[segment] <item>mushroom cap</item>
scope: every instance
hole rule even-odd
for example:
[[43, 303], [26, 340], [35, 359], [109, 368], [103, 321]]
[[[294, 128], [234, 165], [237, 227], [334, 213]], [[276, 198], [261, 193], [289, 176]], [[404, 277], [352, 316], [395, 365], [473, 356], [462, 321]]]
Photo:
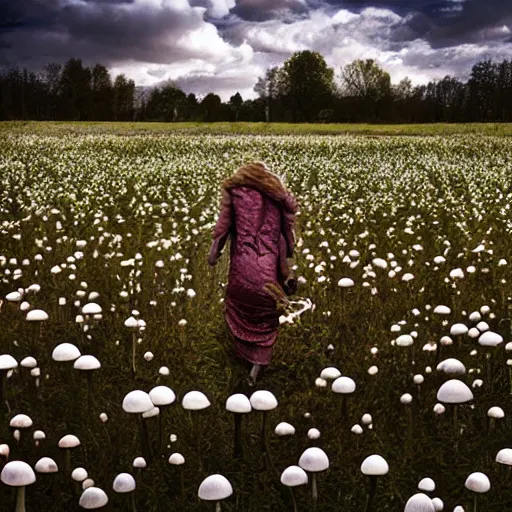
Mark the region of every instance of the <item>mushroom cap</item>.
[[468, 336], [472, 338], [476, 338], [480, 337], [481, 333], [476, 327], [471, 327], [468, 332]]
[[27, 321], [45, 321], [49, 319], [48, 314], [44, 311], [40, 309], [35, 309], [28, 312], [26, 318]]
[[270, 391], [262, 390], [258, 390], [253, 393], [250, 398], [250, 402], [253, 408], [256, 410], [266, 411], [275, 409], [279, 403], [276, 398]]
[[305, 450], [301, 456], [299, 460], [299, 466], [305, 470], [311, 472], [319, 472], [328, 469], [329, 465], [329, 460], [325, 452], [321, 449], [317, 447], [312, 447]]
[[91, 302], [86, 304], [85, 304], [82, 309], [82, 314], [87, 315], [93, 315], [98, 314], [102, 312], [102, 308], [97, 303]]
[[247, 413], [251, 412], [252, 408], [251, 404], [248, 397], [246, 395], [238, 393], [239, 394], [234, 394], [229, 397], [226, 401], [226, 410], [230, 412], [241, 414], [243, 413]]
[[466, 334], [468, 331], [468, 327], [464, 324], [460, 323], [456, 323], [451, 326], [450, 330], [450, 334], [453, 335], [459, 335]]
[[94, 356], [90, 355], [84, 355], [76, 359], [74, 363], [74, 368], [79, 370], [88, 371], [99, 369], [101, 365], [100, 361]]
[[477, 311], [473, 311], [469, 316], [469, 320], [472, 322], [479, 322], [481, 319], [481, 314]]
[[350, 394], [354, 392], [356, 387], [355, 382], [350, 377], [343, 376], [336, 379], [333, 383], [331, 387], [332, 391], [336, 393], [346, 394]]
[[487, 413], [488, 417], [499, 419], [504, 418], [505, 414], [502, 408], [497, 406], [494, 406], [489, 409]]
[[71, 434], [68, 434], [60, 439], [58, 443], [59, 448], [74, 448], [80, 445], [81, 444], [79, 439], [75, 436]]
[[293, 465], [286, 468], [282, 473], [280, 479], [281, 483], [289, 487], [293, 487], [308, 484], [308, 478], [307, 474], [301, 467], [296, 465]]
[[395, 342], [397, 346], [405, 347], [410, 346], [413, 344], [414, 340], [412, 336], [408, 334], [403, 334], [398, 337], [397, 337]]
[[142, 417], [145, 418], [149, 418], [157, 416], [160, 414], [160, 409], [157, 407], [153, 407], [153, 408], [143, 413], [142, 412]]
[[72, 471], [71, 476], [73, 480], [78, 482], [82, 482], [88, 477], [88, 473], [84, 468], [80, 467], [79, 467], [77, 468], [76, 468]]
[[354, 286], [354, 282], [352, 279], [348, 278], [343, 278], [338, 281], [338, 286], [344, 288], [350, 287]]
[[309, 428], [307, 435], [308, 439], [313, 440], [320, 438], [321, 434], [319, 430], [316, 428], [311, 428], [310, 430]]
[[355, 434], [359, 435], [363, 433], [363, 429], [362, 428], [359, 424], [355, 424], [351, 429], [351, 432]]
[[494, 332], [490, 331], [486, 331], [479, 337], [478, 342], [480, 345], [493, 347], [498, 345], [502, 343], [504, 341], [503, 340], [502, 336]]
[[9, 426], [13, 428], [27, 428], [32, 427], [33, 423], [30, 417], [24, 414], [18, 414], [11, 419]]
[[82, 483], [82, 489], [85, 490], [88, 488], [96, 486], [95, 485], [95, 483], [93, 479], [91, 478], [86, 478]]
[[433, 499], [432, 497], [432, 504], [433, 504], [436, 511], [440, 511], [444, 510], [444, 505], [443, 501], [439, 498], [438, 497], [434, 497]]
[[422, 491], [431, 492], [435, 491], [435, 483], [433, 479], [426, 477], [421, 480], [418, 485], [418, 489]]
[[113, 490], [118, 493], [126, 493], [135, 490], [136, 486], [136, 482], [132, 475], [128, 473], [119, 473], [115, 478], [113, 484]]
[[58, 472], [58, 466], [56, 462], [52, 459], [48, 457], [42, 457], [35, 465], [35, 471], [42, 473], [53, 473]]
[[176, 452], [176, 453], [171, 454], [171, 455], [168, 460], [169, 464], [176, 465], [181, 465], [185, 463], [185, 459], [182, 454]]
[[198, 489], [198, 495], [201, 500], [218, 501], [228, 497], [234, 492], [230, 483], [223, 475], [215, 474], [209, 476], [203, 480]]
[[276, 435], [281, 437], [284, 436], [290, 435], [294, 435], [296, 431], [294, 426], [286, 422], [281, 422], [276, 426], [274, 431]]
[[489, 330], [489, 326], [487, 322], [483, 321], [480, 321], [476, 326], [477, 329], [482, 333]]
[[447, 374], [466, 374], [466, 369], [463, 363], [457, 359], [453, 358], [449, 358], [442, 361], [437, 365], [436, 370], [441, 371]]
[[17, 302], [21, 301], [22, 298], [22, 294], [21, 293], [17, 291], [13, 291], [13, 292], [8, 293], [5, 297], [6, 300], [10, 302]]
[[489, 480], [487, 476], [483, 473], [479, 472], [474, 472], [468, 476], [465, 483], [465, 487], [469, 490], [479, 493], [484, 493], [490, 490], [491, 485]]
[[503, 464], [511, 466], [512, 464], [512, 449], [508, 448], [504, 448], [498, 452], [495, 459], [497, 463]]
[[417, 493], [410, 498], [407, 502], [405, 506], [404, 512], [435, 512], [435, 508], [433, 504], [431, 499], [426, 495], [422, 493]]
[[81, 356], [80, 350], [73, 344], [69, 343], [61, 343], [55, 347], [52, 353], [52, 360], [62, 362], [69, 361], [73, 361], [77, 359]]
[[124, 397], [122, 405], [124, 411], [128, 413], [143, 413], [153, 408], [154, 405], [150, 398], [149, 394], [141, 390], [135, 390], [130, 392]]
[[2, 354], [4, 355], [0, 355], [0, 370], [8, 370], [16, 368], [18, 365], [17, 361], [10, 355], [8, 354]]
[[446, 346], [453, 345], [453, 340], [448, 336], [443, 336], [440, 340], [440, 342], [442, 346]]
[[33, 434], [33, 439], [37, 441], [41, 440], [46, 439], [46, 434], [41, 430], [35, 430]]
[[25, 368], [33, 368], [37, 366], [37, 362], [35, 358], [30, 356], [26, 357], [20, 362], [20, 364], [21, 366]]
[[381, 476], [387, 474], [389, 470], [388, 462], [381, 456], [376, 454], [368, 457], [364, 460], [361, 466], [361, 471], [364, 475], [371, 476]]
[[320, 375], [321, 378], [327, 380], [334, 380], [341, 376], [341, 373], [337, 368], [333, 367], [327, 367], [322, 370], [322, 371]]
[[451, 313], [451, 309], [448, 307], [444, 305], [439, 305], [434, 308], [433, 313], [436, 314], [443, 315], [447, 315]]
[[437, 399], [441, 402], [452, 404], [459, 404], [467, 402], [474, 398], [471, 389], [463, 382], [457, 379], [451, 379], [443, 384], [439, 389], [437, 393]]
[[35, 474], [30, 465], [22, 461], [17, 460], [9, 462], [5, 465], [0, 475], [0, 480], [6, 485], [18, 487], [29, 485], [34, 483], [36, 479]]
[[136, 328], [138, 325], [138, 321], [132, 316], [131, 315], [124, 323], [125, 327], [132, 328]]
[[140, 468], [146, 468], [147, 466], [147, 464], [144, 458], [145, 457], [136, 457], [132, 463], [133, 467]]
[[88, 509], [95, 509], [100, 508], [104, 506], [109, 502], [108, 497], [105, 492], [101, 489], [96, 487], [90, 487], [85, 489], [81, 496], [79, 501], [79, 505], [83, 508]]
[[191, 391], [186, 393], [182, 400], [182, 405], [184, 409], [193, 410], [201, 410], [206, 408], [210, 406], [211, 404], [209, 400], [203, 392], [197, 391]]

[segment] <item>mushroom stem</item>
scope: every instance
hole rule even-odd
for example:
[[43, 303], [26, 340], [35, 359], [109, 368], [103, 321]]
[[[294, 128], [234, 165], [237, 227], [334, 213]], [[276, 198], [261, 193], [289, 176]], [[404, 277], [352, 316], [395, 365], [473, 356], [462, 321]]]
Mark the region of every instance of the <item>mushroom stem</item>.
[[473, 512], [477, 512], [477, 495], [475, 492], [473, 502]]
[[263, 411], [263, 415], [261, 433], [261, 449], [263, 454], [267, 454], [267, 440], [266, 435], [267, 415], [267, 411]]
[[220, 501], [217, 501], [216, 504], [216, 512], [221, 512], [221, 506]]
[[347, 399], [345, 395], [343, 395], [342, 398], [342, 418], [345, 419], [347, 418], [348, 412], [347, 403]]
[[148, 459], [149, 464], [152, 460], [152, 452], [151, 447], [149, 443], [147, 427], [146, 423], [142, 415], [139, 415], [139, 423], [141, 435], [141, 440], [143, 456]]
[[407, 444], [410, 448], [411, 442], [412, 444], [413, 426], [413, 420], [412, 409], [410, 406], [406, 406], [407, 424]]
[[298, 512], [298, 510], [296, 500], [293, 491], [292, 487], [289, 487], [290, 493], [292, 498], [293, 508], [294, 512]]
[[88, 402], [89, 416], [91, 419], [93, 410], [92, 401], [92, 396], [93, 398], [92, 389], [92, 370], [87, 370], [89, 371], [86, 371], [87, 376], [88, 396]]
[[318, 499], [318, 491], [316, 477], [316, 473], [312, 473], [312, 493], [313, 511], [316, 511], [317, 507]]
[[25, 506], [25, 486], [21, 486], [19, 487], [18, 488], [17, 495], [17, 499], [15, 512], [24, 512], [26, 511]]
[[185, 491], [184, 472], [183, 465], [180, 465], [180, 484], [181, 500], [183, 506], [185, 502]]
[[453, 425], [455, 432], [457, 429], [457, 404], [454, 404], [453, 409], [453, 417], [452, 415], [453, 421]]
[[134, 330], [132, 333], [132, 367], [133, 373], [135, 376], [136, 372], [136, 334]]
[[234, 458], [243, 458], [243, 449], [241, 437], [242, 414], [234, 413]]
[[[5, 394], [4, 387], [5, 383], [6, 371], [4, 370], [0, 370], [0, 401], [1, 399], [0, 407], [4, 408], [7, 405], [5, 399], [4, 392]], [[512, 392], [512, 384], [511, 385], [511, 394]], [[512, 383], [512, 379], [511, 378], [511, 383]]]
[[365, 512], [371, 512], [375, 495], [376, 494], [377, 484], [377, 476], [371, 474], [370, 479], [370, 488], [366, 503], [365, 510]]
[[71, 455], [70, 450], [69, 448], [65, 448], [65, 473], [68, 477], [71, 471]]
[[162, 440], [163, 424], [163, 418], [164, 406], [160, 406], [160, 412], [158, 416], [158, 453], [161, 454], [163, 450], [162, 449], [162, 444], [163, 438]]
[[137, 512], [135, 498], [135, 492], [133, 491], [129, 494], [131, 494], [131, 504], [132, 512]]

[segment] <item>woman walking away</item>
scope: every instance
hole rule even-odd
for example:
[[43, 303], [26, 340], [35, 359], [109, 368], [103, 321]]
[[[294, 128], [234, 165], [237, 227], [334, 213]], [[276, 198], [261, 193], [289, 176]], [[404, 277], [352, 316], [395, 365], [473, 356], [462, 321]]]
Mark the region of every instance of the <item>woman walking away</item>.
[[264, 289], [270, 284], [287, 294], [295, 293], [296, 281], [292, 276], [286, 259], [292, 257], [294, 248], [294, 227], [297, 204], [295, 199], [277, 176], [270, 172], [263, 162], [254, 162], [243, 166], [223, 183], [220, 214], [213, 233], [213, 240], [208, 259], [209, 266], [214, 266], [221, 254], [228, 237], [231, 237], [229, 277], [225, 302], [225, 321], [234, 340], [236, 355], [253, 364], [249, 378], [249, 384], [253, 385], [261, 367], [269, 365], [273, 346], [276, 340], [279, 324], [279, 314], [275, 297]]

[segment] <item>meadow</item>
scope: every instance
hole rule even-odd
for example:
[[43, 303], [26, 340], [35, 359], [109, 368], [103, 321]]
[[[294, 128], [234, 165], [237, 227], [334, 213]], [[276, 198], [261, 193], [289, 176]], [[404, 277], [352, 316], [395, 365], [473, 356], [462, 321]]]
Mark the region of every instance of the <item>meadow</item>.
[[[254, 511], [316, 510], [321, 511], [500, 511], [512, 509], [509, 451], [497, 453], [511, 447], [512, 346], [510, 336], [512, 141], [504, 124], [498, 133], [474, 129], [445, 136], [417, 132], [388, 135], [294, 133], [244, 134], [171, 131], [94, 125], [4, 123], [0, 128], [0, 351], [1, 402], [0, 425], [0, 468], [18, 459], [34, 468], [42, 457], [52, 458], [54, 473], [35, 472], [35, 481], [25, 487], [26, 511], [83, 510], [79, 502], [99, 505], [101, 510], [215, 510], [217, 503], [198, 499], [199, 484], [208, 476], [219, 473], [229, 480], [233, 493], [219, 503], [223, 510]], [[228, 249], [217, 267], [209, 269], [206, 260], [219, 205], [221, 180], [252, 158], [264, 161], [285, 179], [299, 201], [295, 262], [300, 280], [296, 301], [308, 298], [313, 306], [294, 319], [285, 311], [271, 366], [252, 389], [245, 387], [246, 367], [234, 358], [222, 316]], [[242, 421], [243, 456], [234, 457], [234, 414], [226, 409], [226, 400], [236, 392], [251, 396], [257, 390], [270, 391], [278, 406], [264, 413], [257, 399]], [[328, 458], [328, 469], [307, 473], [309, 483], [292, 488], [281, 483], [281, 474], [309, 448], [318, 446]], [[373, 454], [384, 458], [390, 470], [378, 477], [374, 504], [367, 502], [374, 479], [360, 472], [363, 461]], [[18, 489], [2, 482], [0, 489], [1, 510], [15, 510]], [[113, 481], [120, 473], [132, 474], [136, 488], [130, 492], [114, 492]], [[202, 407], [190, 391], [202, 392], [210, 405], [198, 411], [183, 407]], [[80, 444], [72, 449], [58, 446], [66, 435], [76, 436]], [[283, 421], [293, 426], [294, 434], [277, 435], [274, 428]], [[407, 501], [418, 492], [438, 499], [425, 501]], [[319, 488], [317, 504], [312, 498], [313, 479]], [[423, 481], [427, 476], [436, 483], [433, 491]]]

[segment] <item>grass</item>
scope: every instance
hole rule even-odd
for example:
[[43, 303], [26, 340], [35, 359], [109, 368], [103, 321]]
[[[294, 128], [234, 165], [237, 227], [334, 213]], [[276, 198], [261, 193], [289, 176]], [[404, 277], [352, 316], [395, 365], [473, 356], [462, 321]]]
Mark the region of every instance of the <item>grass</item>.
[[446, 136], [476, 134], [481, 135], [504, 136], [512, 136], [512, 123], [468, 123], [394, 124], [306, 124], [276, 123], [204, 123], [186, 122], [182, 123], [116, 122], [101, 122], [3, 121], [0, 125], [0, 134], [11, 133], [25, 133], [46, 135], [93, 134], [153, 134], [157, 133], [204, 134], [218, 135], [222, 134], [269, 135], [304, 135], [308, 134], [323, 135], [341, 135], [345, 134], [375, 136], [395, 135], [408, 136]]
[[[379, 483], [376, 504], [378, 512], [400, 512], [422, 477], [432, 477], [447, 511], [462, 503], [470, 511], [471, 496], [464, 489], [465, 478], [473, 471], [484, 471], [491, 480], [492, 490], [481, 498], [481, 511], [502, 512], [512, 500], [512, 493], [504, 469], [493, 462], [498, 449], [510, 446], [511, 411], [506, 351], [497, 348], [493, 381], [475, 391], [475, 409], [464, 405], [459, 412], [460, 435], [451, 426], [450, 411], [437, 418], [432, 411], [443, 376], [424, 369], [435, 366], [435, 355], [420, 350], [423, 344], [450, 332], [427, 308], [442, 303], [452, 308], [451, 323], [468, 320], [466, 314], [488, 303], [496, 317], [485, 320], [509, 341], [506, 325], [511, 265], [497, 266], [500, 257], [510, 259], [509, 214], [512, 160], [511, 139], [492, 137], [416, 138], [308, 137], [167, 137], [150, 133], [57, 137], [26, 129], [17, 133], [37, 135], [0, 138], [0, 205], [7, 221], [0, 224], [0, 254], [19, 261], [1, 266], [0, 296], [37, 282], [42, 290], [25, 298], [49, 313], [35, 354], [30, 329], [16, 305], [4, 303], [0, 318], [0, 353], [10, 353], [17, 359], [36, 354], [41, 370], [41, 387], [36, 389], [28, 371], [20, 368], [5, 383], [11, 411], [0, 414], [0, 443], [9, 442], [13, 459], [19, 457], [33, 465], [41, 456], [51, 456], [64, 468], [57, 442], [64, 434], [76, 434], [83, 444], [72, 454], [73, 466], [83, 466], [111, 499], [111, 510], [123, 510], [124, 499], [110, 491], [116, 473], [133, 472], [132, 460], [141, 453], [136, 417], [121, 410], [122, 398], [130, 391], [168, 384], [179, 398], [164, 417], [165, 435], [177, 434], [177, 442], [169, 442], [165, 455], [143, 471], [136, 491], [138, 509], [153, 512], [165, 510], [213, 511], [212, 504], [198, 502], [196, 495], [202, 478], [218, 472], [230, 479], [235, 493], [225, 502], [225, 511], [290, 511], [289, 496], [261, 455], [259, 440], [261, 417], [256, 411], [244, 418], [245, 461], [233, 460], [233, 417], [224, 410], [225, 401], [247, 369], [234, 359], [221, 312], [228, 267], [227, 248], [218, 266], [211, 270], [206, 263], [220, 180], [250, 151], [284, 173], [301, 204], [297, 236], [305, 242], [297, 251], [298, 274], [308, 278], [298, 293], [311, 298], [316, 308], [303, 316], [298, 324], [281, 327], [272, 362], [256, 387], [274, 392], [280, 404], [268, 417], [270, 453], [278, 472], [297, 461], [309, 442], [305, 434], [313, 426], [322, 432], [316, 444], [330, 456], [331, 468], [319, 476], [319, 512], [362, 511], [369, 483], [358, 469], [365, 457], [377, 452], [389, 462], [390, 472]], [[29, 512], [77, 510], [78, 495], [68, 475], [61, 473], [39, 478], [26, 492]], [[84, 354], [94, 354], [103, 365], [94, 375], [93, 415], [88, 412], [86, 376], [51, 360], [51, 349], [63, 341], [77, 344]], [[348, 420], [341, 417], [341, 397], [314, 385], [315, 379], [325, 366], [335, 366], [358, 385], [348, 404]], [[74, 317], [80, 312], [77, 290], [98, 291], [104, 316], [83, 340]], [[462, 378], [469, 384], [485, 369], [485, 356], [473, 339], [465, 338], [460, 346], [447, 347], [442, 357], [457, 357], [473, 372]], [[48, 437], [37, 450], [31, 442], [17, 447], [8, 422], [17, 412], [31, 415], [35, 429], [43, 429]], [[135, 307], [148, 325], [137, 351], [139, 373], [134, 377], [131, 370], [131, 335], [123, 323]], [[404, 319], [403, 333], [417, 330], [415, 367], [408, 367], [407, 352], [391, 345], [390, 326]], [[391, 259], [416, 277], [408, 283], [389, 278], [386, 270], [376, 269], [376, 278], [362, 276], [375, 255]], [[193, 417], [179, 405], [186, 391], [203, 390], [213, 405]], [[179, 473], [166, 460], [173, 451], [185, 456], [186, 503], [180, 503]], [[486, 410], [498, 404], [507, 414], [491, 435], [486, 432]], [[408, 416], [398, 398], [406, 392], [414, 396], [412, 438], [407, 445]], [[281, 420], [294, 424], [297, 434], [289, 439], [279, 439], [270, 432]], [[365, 412], [373, 415], [374, 426], [358, 437], [349, 431]], [[457, 282], [444, 280], [450, 269], [475, 265], [478, 271]], [[0, 484], [0, 510], [14, 510], [14, 490]], [[358, 248], [361, 264], [351, 269], [338, 253]], [[302, 488], [295, 493], [300, 510], [311, 510], [310, 489]], [[68, 258], [77, 251], [76, 240], [89, 241], [72, 269]], [[340, 277], [351, 277], [357, 286], [342, 291], [336, 284]], [[324, 260], [326, 281], [321, 283], [313, 267]], [[484, 239], [494, 254], [470, 252]], [[426, 376], [420, 390], [411, 380], [416, 372]], [[135, 267], [120, 265], [140, 252], [142, 256]], [[155, 441], [157, 419], [148, 420], [149, 435]], [[140, 283], [140, 289], [124, 300], [120, 293]], [[434, 269], [433, 257], [445, 253], [446, 263]], [[68, 266], [54, 277], [49, 269], [65, 262]], [[191, 301], [176, 285], [198, 292]], [[154, 281], [155, 263], [161, 259], [166, 263]], [[158, 375], [163, 364], [171, 370], [168, 378]], [[155, 354], [152, 362], [142, 359], [146, 350]], [[191, 279], [182, 281], [180, 269], [185, 267]], [[366, 370], [375, 364], [380, 369], [374, 377]], [[56, 306], [60, 296], [67, 297], [67, 306]], [[72, 125], [62, 125], [62, 134], [73, 132]], [[108, 413], [108, 423], [98, 421], [101, 412]], [[308, 247], [314, 266], [301, 252]], [[185, 329], [177, 326], [181, 317], [188, 319]], [[166, 239], [170, 246], [147, 244]], [[19, 266], [22, 278], [12, 277]]]

